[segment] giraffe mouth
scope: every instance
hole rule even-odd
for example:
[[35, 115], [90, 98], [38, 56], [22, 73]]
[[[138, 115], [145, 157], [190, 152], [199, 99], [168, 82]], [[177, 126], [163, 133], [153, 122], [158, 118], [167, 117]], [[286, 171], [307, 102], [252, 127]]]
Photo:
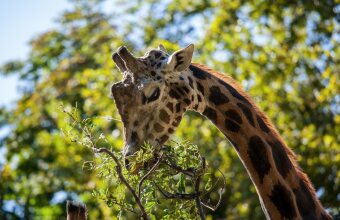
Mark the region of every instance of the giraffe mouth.
[[124, 165], [126, 169], [130, 171], [131, 167], [131, 163], [130, 163], [129, 159], [125, 158], [124, 161]]
[[[157, 156], [158, 155], [161, 148], [160, 145], [161, 147], [159, 140], [157, 140], [150, 146], [152, 146], [154, 150], [153, 154], [155, 155], [150, 160], [142, 162], [143, 163], [138, 162], [134, 163], [135, 157], [140, 150], [143, 150], [143, 148], [139, 147], [137, 151], [132, 152], [127, 150], [129, 148], [125, 147], [124, 146], [123, 155], [124, 167], [132, 174], [136, 174], [140, 171], [138, 170], [147, 169], [151, 167], [155, 164]], [[132, 168], [133, 163], [134, 165]]]

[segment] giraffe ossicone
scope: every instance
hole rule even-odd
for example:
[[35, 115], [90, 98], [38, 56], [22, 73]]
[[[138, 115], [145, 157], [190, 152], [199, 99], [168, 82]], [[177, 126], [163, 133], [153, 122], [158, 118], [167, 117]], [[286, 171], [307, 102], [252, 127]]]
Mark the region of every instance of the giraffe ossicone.
[[123, 76], [123, 80], [112, 85], [111, 92], [124, 125], [124, 139], [125, 145], [123, 150], [125, 157], [137, 151], [144, 142], [148, 142], [155, 147], [161, 147], [178, 126], [184, 113], [189, 110], [197, 111], [212, 121], [234, 146], [250, 177], [255, 186], [263, 210], [267, 219], [331, 219], [319, 201], [312, 185], [306, 174], [299, 168], [294, 154], [282, 139], [268, 118], [257, 106], [253, 101], [238, 85], [232, 78], [212, 70], [203, 65], [192, 63], [194, 47], [192, 44], [169, 55], [163, 45], [149, 51], [142, 57], [136, 57], [130, 53], [126, 47], [121, 47], [111, 56]]

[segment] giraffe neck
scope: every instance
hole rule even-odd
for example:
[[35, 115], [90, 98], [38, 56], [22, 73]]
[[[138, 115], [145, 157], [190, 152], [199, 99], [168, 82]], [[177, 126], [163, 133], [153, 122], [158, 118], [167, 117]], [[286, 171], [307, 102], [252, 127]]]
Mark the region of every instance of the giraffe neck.
[[260, 199], [261, 205], [267, 219], [330, 219], [329, 215], [327, 214], [317, 198], [314, 190], [308, 178], [297, 165], [294, 154], [286, 145], [269, 120], [258, 108], [253, 102], [237, 85], [230, 77], [223, 76], [199, 64], [193, 64], [186, 73], [190, 86], [196, 90], [196, 97], [191, 107], [194, 110], [199, 112], [212, 121], [234, 146], [251, 179], [255, 186]]

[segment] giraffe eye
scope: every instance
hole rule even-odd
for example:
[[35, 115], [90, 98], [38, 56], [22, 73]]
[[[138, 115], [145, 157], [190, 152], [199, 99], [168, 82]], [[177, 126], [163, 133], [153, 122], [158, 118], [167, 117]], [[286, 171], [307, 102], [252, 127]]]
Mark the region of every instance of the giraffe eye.
[[156, 89], [155, 89], [151, 96], [147, 99], [147, 101], [148, 103], [154, 101], [158, 99], [160, 94], [160, 89], [158, 88]]

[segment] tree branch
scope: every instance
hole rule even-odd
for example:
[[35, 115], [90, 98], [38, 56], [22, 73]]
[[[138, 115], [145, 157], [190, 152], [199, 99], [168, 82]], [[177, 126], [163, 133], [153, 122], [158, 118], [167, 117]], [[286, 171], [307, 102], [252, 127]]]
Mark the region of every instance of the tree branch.
[[145, 180], [149, 177], [158, 166], [159, 164], [162, 160], [164, 154], [162, 151], [161, 154], [157, 161], [154, 165], [141, 179], [138, 185], [138, 196], [140, 199], [141, 189], [142, 185]]
[[167, 160], [166, 164], [171, 168], [175, 170], [188, 176], [193, 177], [197, 175], [198, 170], [197, 170], [193, 168], [184, 169], [176, 164], [177, 163], [173, 163], [171, 160]]
[[[216, 205], [213, 205], [213, 207], [210, 203], [209, 205], [205, 203], [201, 202], [202, 205], [209, 209], [213, 211], [217, 211], [216, 210], [219, 206], [222, 200], [222, 194], [223, 190], [226, 186], [226, 182], [225, 177], [223, 173], [219, 168], [218, 171], [222, 174], [223, 178], [223, 186], [220, 190], [219, 195], [219, 199]], [[212, 192], [214, 187], [212, 187], [211, 190], [210, 190], [206, 193], [205, 194], [211, 193]], [[210, 201], [209, 199], [208, 202]]]
[[200, 195], [196, 193], [182, 194], [184, 193], [170, 193], [166, 191], [165, 191], [159, 187], [156, 183], [154, 183], [157, 188], [165, 198], [170, 199], [175, 199], [188, 200], [192, 200], [196, 198], [196, 197]]
[[[84, 134], [88, 141], [79, 143], [92, 149], [96, 153], [104, 153], [114, 160], [116, 164], [115, 169], [121, 182], [124, 184], [133, 196], [141, 212], [141, 217], [145, 220], [149, 220], [150, 218], [146, 212], [145, 208], [141, 201], [141, 192], [143, 184], [152, 174], [157, 168], [161, 162], [177, 172], [191, 177], [194, 181], [194, 193], [171, 193], [166, 191], [162, 189], [154, 182], [153, 182], [157, 188], [164, 197], [169, 199], [194, 200], [201, 220], [205, 220], [205, 214], [203, 208], [203, 206], [211, 210], [215, 211], [221, 202], [223, 188], [226, 186], [224, 174], [219, 170], [222, 174], [224, 182], [223, 181], [224, 185], [219, 192], [219, 199], [216, 205], [210, 205], [210, 198], [207, 203], [202, 202], [200, 196], [208, 194], [212, 192], [214, 187], [213, 187], [208, 191], [203, 194], [200, 191], [200, 185], [204, 171], [206, 167], [206, 161], [204, 157], [201, 157], [201, 167], [197, 168], [190, 168], [184, 169], [171, 159], [171, 157], [162, 151], [161, 152], [159, 157], [156, 162], [148, 172], [143, 176], [139, 182], [138, 187], [138, 195], [135, 190], [128, 182], [124, 176], [122, 172], [122, 166], [119, 160], [115, 154], [110, 150], [106, 148], [98, 148], [97, 143], [94, 136], [92, 135], [91, 131], [87, 125], [87, 121], [83, 120], [82, 122], [71, 113], [64, 110], [64, 112], [68, 114], [77, 126], [73, 126], [80, 130]], [[167, 159], [163, 160], [164, 156]]]
[[131, 193], [135, 199], [142, 213], [142, 215], [143, 219], [147, 220], [151, 219], [150, 218], [147, 214], [143, 205], [140, 199], [137, 195], [135, 191], [127, 181], [123, 175], [121, 165], [117, 157], [109, 150], [105, 148], [101, 148], [96, 150], [99, 153], [105, 153], [109, 155], [115, 162], [116, 163], [116, 167], [115, 168], [120, 180], [122, 181], [122, 182], [128, 189]]
[[[202, 206], [200, 196], [199, 198], [199, 188], [201, 179], [201, 175], [198, 175], [195, 182], [195, 193], [198, 194], [198, 196], [196, 196], [195, 200], [196, 206], [198, 210], [198, 213], [201, 219], [202, 220], [206, 219], [205, 218], [205, 214]], [[202, 168], [205, 169], [206, 164], [205, 164], [206, 162], [204, 157], [202, 157]]]

